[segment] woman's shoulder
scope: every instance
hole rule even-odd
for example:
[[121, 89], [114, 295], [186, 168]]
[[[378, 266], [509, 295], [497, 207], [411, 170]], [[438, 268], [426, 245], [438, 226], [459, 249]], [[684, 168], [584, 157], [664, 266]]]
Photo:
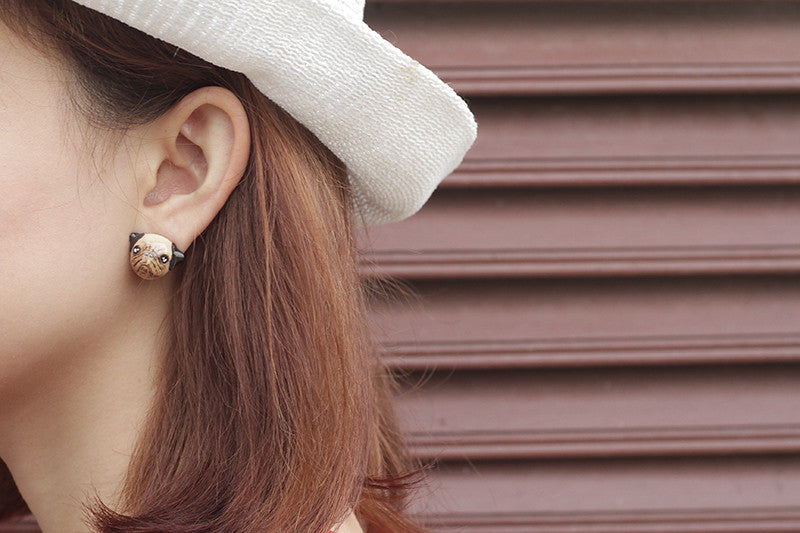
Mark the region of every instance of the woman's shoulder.
[[345, 521], [335, 528], [331, 533], [363, 533], [363, 530], [353, 511]]

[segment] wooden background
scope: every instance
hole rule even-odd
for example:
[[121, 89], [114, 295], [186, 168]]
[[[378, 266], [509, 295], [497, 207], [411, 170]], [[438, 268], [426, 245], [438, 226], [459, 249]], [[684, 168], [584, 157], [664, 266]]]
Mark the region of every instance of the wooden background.
[[437, 73], [468, 100], [480, 126], [477, 144], [419, 214], [402, 223], [372, 229], [366, 239], [371, 270], [396, 276], [418, 295], [375, 300], [375, 328], [391, 350], [390, 363], [411, 375], [399, 406], [414, 449], [422, 458], [439, 461], [429, 491], [414, 506], [439, 533], [800, 532], [800, 153], [800, 3], [731, 1], [521, 2], [467, 1], [417, 2], [369, 1], [366, 20], [381, 34]]
[[[800, 532], [800, 149], [800, 2], [707, 1], [537, 2], [369, 0], [365, 19], [376, 31], [435, 72], [467, 99], [479, 122], [479, 138], [463, 162], [419, 214], [402, 223], [373, 228], [364, 238], [366, 271], [394, 275], [417, 294], [374, 299], [374, 328], [391, 352], [388, 359], [411, 383], [399, 398], [400, 413], [417, 455], [437, 462], [429, 490], [413, 507], [439, 533]], [[35, 531], [21, 526], [0, 533]]]

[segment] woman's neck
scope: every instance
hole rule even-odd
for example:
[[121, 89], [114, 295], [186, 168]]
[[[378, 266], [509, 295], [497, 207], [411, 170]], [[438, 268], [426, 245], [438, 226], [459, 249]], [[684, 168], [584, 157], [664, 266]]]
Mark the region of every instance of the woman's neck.
[[[168, 312], [168, 301], [159, 297], [146, 297], [140, 306], [130, 305], [116, 325], [104, 327], [96, 338], [58, 350], [46, 358], [47, 368], [32, 369], [25, 379], [16, 380], [13, 389], [0, 382], [0, 456], [9, 468], [20, 491], [44, 533], [87, 533], [90, 529], [85, 520], [84, 505], [91, 505], [95, 496], [112, 509], [120, 511], [121, 490], [133, 451], [155, 395], [159, 356], [163, 351], [157, 332]], [[334, 530], [338, 533], [363, 533], [354, 513]]]
[[26, 383], [16, 383], [13, 391], [0, 389], [0, 455], [12, 474], [20, 492], [37, 519], [44, 533], [85, 533], [90, 530], [85, 521], [84, 504], [91, 504], [96, 495], [112, 509], [119, 510], [120, 493], [131, 455], [153, 399], [159, 348], [156, 332], [166, 313], [166, 301], [136, 314], [125, 314], [125, 319], [92, 339], [62, 349], [47, 359], [49, 367], [32, 373]]

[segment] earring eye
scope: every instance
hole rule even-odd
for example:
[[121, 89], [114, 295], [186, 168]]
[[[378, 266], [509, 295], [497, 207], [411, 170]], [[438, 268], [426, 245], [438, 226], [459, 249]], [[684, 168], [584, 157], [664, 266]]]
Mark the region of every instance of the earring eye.
[[132, 251], [133, 251], [134, 254], [138, 254], [140, 252], [140, 248], [137, 244], [137, 246], [134, 246]]
[[166, 255], [161, 255], [160, 258], [161, 262], [165, 264], [169, 262], [169, 257]]

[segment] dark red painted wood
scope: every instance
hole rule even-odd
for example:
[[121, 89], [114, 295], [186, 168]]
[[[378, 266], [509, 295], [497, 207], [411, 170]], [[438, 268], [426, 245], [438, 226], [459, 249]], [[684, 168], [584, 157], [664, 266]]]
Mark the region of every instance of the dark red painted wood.
[[603, 279], [568, 279], [438, 282], [417, 283], [413, 288], [418, 296], [374, 303], [373, 328], [389, 349], [387, 360], [394, 365], [406, 369], [451, 368], [505, 368], [619, 365], [798, 361], [800, 357], [800, 277], [747, 277], [694, 277]]
[[768, 457], [662, 458], [628, 460], [534, 461], [460, 463], [444, 464], [436, 473], [429, 493], [417, 500], [416, 508], [438, 531], [476, 533], [784, 533], [800, 530], [800, 460], [795, 456]]
[[800, 273], [800, 189], [788, 187], [752, 188], [736, 187], [673, 187], [668, 189], [620, 188], [597, 190], [509, 190], [440, 190], [417, 215], [401, 223], [372, 228], [363, 234], [362, 245], [367, 250], [364, 273], [385, 274], [405, 278], [471, 278], [609, 276], [771, 273]]
[[800, 453], [800, 396], [796, 390], [800, 379], [800, 366], [734, 366], [599, 368], [475, 371], [445, 372], [426, 377], [419, 386], [411, 387], [400, 397], [399, 412], [416, 454], [431, 459], [456, 460], [517, 459], [580, 457], [629, 457], [638, 456]]
[[786, 95], [719, 95], [714, 97], [667, 95], [661, 96], [615, 96], [592, 98], [556, 98], [472, 99], [470, 103], [476, 114], [480, 133], [461, 166], [443, 182], [443, 187], [576, 187], [709, 184], [725, 185], [750, 184], [800, 183], [800, 139], [795, 133], [800, 130], [800, 111], [795, 97]]
[[453, 2], [369, 2], [365, 18], [379, 33], [426, 66], [430, 66], [459, 92], [472, 95], [563, 94], [596, 94], [646, 92], [796, 91], [800, 86], [800, 63], [796, 54], [800, 39], [795, 29], [800, 21], [800, 6], [794, 2]]

